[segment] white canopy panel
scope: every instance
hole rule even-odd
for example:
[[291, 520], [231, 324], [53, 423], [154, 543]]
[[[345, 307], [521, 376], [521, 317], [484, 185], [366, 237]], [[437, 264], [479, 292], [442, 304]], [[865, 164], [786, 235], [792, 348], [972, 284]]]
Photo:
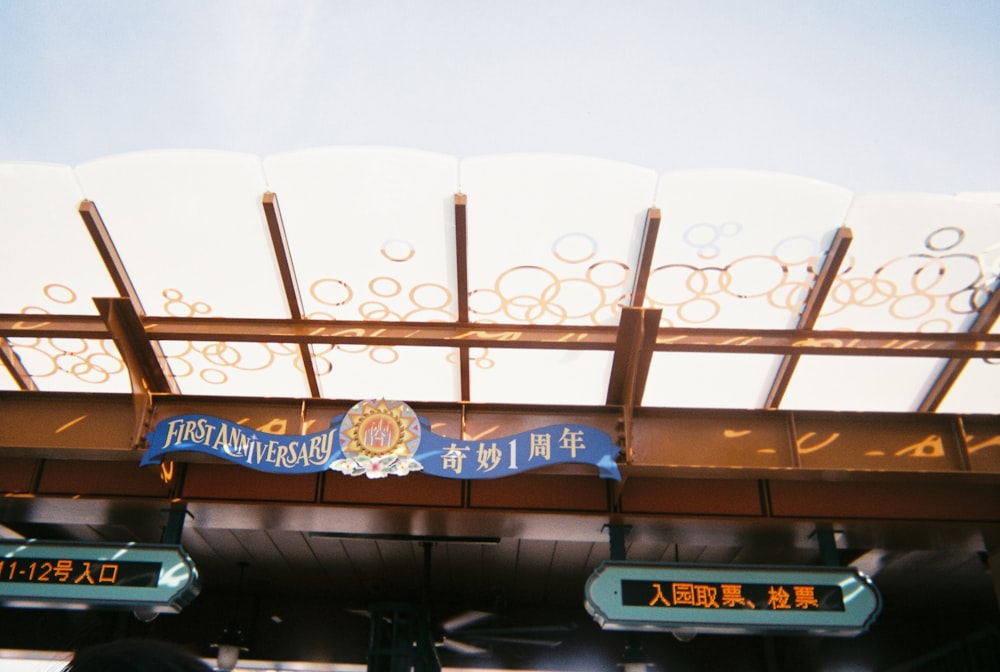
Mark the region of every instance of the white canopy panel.
[[[468, 380], [462, 378], [464, 350], [435, 343], [356, 345], [339, 342], [330, 320], [378, 324], [458, 321], [466, 299], [471, 323], [575, 329], [618, 325], [623, 307], [633, 305], [645, 220], [652, 207], [662, 215], [642, 307], [662, 309], [661, 342], [671, 329], [786, 330], [799, 328], [803, 308], [838, 229], [851, 232], [851, 242], [814, 329], [854, 332], [960, 332], [968, 329], [997, 286], [1000, 273], [1000, 208], [995, 194], [879, 194], [855, 196], [840, 187], [797, 176], [747, 171], [656, 172], [642, 167], [580, 156], [518, 155], [470, 158], [391, 148], [339, 147], [260, 157], [211, 151], [155, 151], [108, 157], [75, 167], [0, 163], [0, 283], [0, 313], [18, 316], [17, 324], [45, 324], [45, 315], [96, 316], [93, 298], [120, 294], [79, 213], [81, 200], [93, 200], [148, 320], [164, 317], [286, 320], [300, 309], [306, 320], [320, 321], [330, 340], [307, 347], [322, 396], [341, 399], [389, 397], [418, 401], [460, 401], [464, 382], [471, 402], [599, 405], [606, 402], [614, 354], [611, 349], [468, 347]], [[937, 357], [822, 355], [802, 355], [788, 382], [781, 409], [912, 411], [921, 403], [947, 361]], [[156, 340], [182, 393], [309, 397], [310, 381], [300, 344], [282, 341], [280, 329], [257, 338]], [[759, 408], [766, 402], [783, 357], [774, 353], [654, 352], [642, 404], [671, 407]], [[124, 392], [131, 388], [122, 358], [111, 340], [33, 337], [19, 332], [5, 341], [18, 366], [0, 368], [0, 389], [19, 389], [26, 375], [40, 390]], [[1000, 413], [999, 369], [995, 359], [969, 359], [939, 408], [950, 413]], [[267, 198], [277, 205], [298, 296], [280, 280], [280, 258], [266, 222]], [[460, 249], [455, 197], [465, 202], [466, 246]], [[468, 273], [468, 297], [458, 295], [461, 271]]]
[[1000, 207], [947, 196], [924, 194], [873, 194], [859, 196], [853, 203], [846, 222], [855, 235], [846, 261], [816, 325], [817, 329], [930, 332], [952, 332], [965, 330], [978, 309], [983, 305], [1000, 270]]
[[[118, 295], [115, 287], [77, 211], [83, 196], [72, 169], [67, 166], [24, 163], [0, 163], [0, 218], [3, 240], [0, 250], [0, 312], [27, 314], [22, 326], [28, 328], [46, 323], [39, 315], [52, 314], [97, 315], [93, 298]], [[114, 344], [109, 340], [18, 337], [9, 339], [9, 344], [41, 391], [92, 391], [123, 392], [129, 390], [129, 378]], [[5, 368], [0, 380], [1, 389], [19, 389]]]
[[568, 350], [537, 350], [493, 348], [487, 350], [475, 349], [470, 364], [470, 377], [474, 401], [488, 403], [604, 405], [607, 394], [607, 382], [613, 357], [607, 352]]
[[564, 156], [512, 155], [466, 159], [460, 165], [461, 189], [468, 197], [468, 262], [470, 319], [481, 322], [590, 325], [618, 323], [620, 306], [628, 303], [633, 266], [647, 211], [652, 204], [656, 178], [655, 172], [631, 165], [596, 159]]
[[663, 216], [652, 266], [645, 305], [664, 309], [662, 326], [730, 328], [748, 327], [779, 329], [794, 328], [811, 283], [837, 228], [844, 222], [853, 195], [843, 188], [801, 177], [766, 172], [706, 171], [662, 174], [655, 197]]
[[741, 409], [762, 408], [780, 358], [772, 355], [750, 354], [721, 354], [656, 352], [653, 356], [643, 403], [647, 406], [660, 406], [684, 408], [732, 408]]
[[[86, 197], [95, 203], [148, 315], [188, 317], [289, 317], [261, 206], [261, 197], [267, 188], [258, 156], [204, 151], [165, 151], [135, 153], [105, 158], [78, 166], [76, 172]], [[174, 343], [163, 346], [173, 373], [182, 392], [192, 394], [254, 394], [301, 396], [309, 390], [288, 349], [276, 344]]]
[[75, 171], [86, 197], [95, 203], [135, 286], [144, 309], [148, 315], [235, 317], [288, 317], [260, 203], [266, 185], [258, 156], [208, 151], [165, 151], [135, 153], [109, 157], [78, 166]]
[[267, 158], [263, 161], [269, 189], [277, 194], [306, 316], [317, 319], [392, 321], [454, 321], [457, 317], [454, 198], [458, 188], [458, 162], [455, 157], [416, 151], [382, 148], [338, 148], [290, 153]]
[[[270, 157], [263, 162], [269, 189], [277, 196], [305, 316], [309, 319], [367, 321], [453, 321], [458, 318], [454, 201], [458, 186], [458, 162], [456, 157], [404, 149], [349, 147], [294, 152]], [[353, 399], [386, 397], [394, 389], [395, 398], [452, 401], [460, 398], [458, 359], [451, 350], [337, 345], [312, 347], [325, 396]]]
[[[1000, 207], [952, 197], [922, 194], [876, 194], [857, 197], [846, 220], [855, 235], [847, 257], [815, 328], [826, 330], [910, 332], [963, 332], [994, 289], [1000, 269], [995, 252], [1000, 246]], [[915, 411], [944, 363], [934, 358], [839, 357], [803, 357], [782, 404], [787, 408], [838, 408], [846, 410]], [[988, 370], [972, 366], [963, 373], [948, 404], [953, 409], [963, 397], [969, 408], [1000, 410], [1000, 395], [986, 395], [990, 400], [980, 398], [979, 385], [971, 382], [977, 371], [989, 377]]]
[[[655, 249], [645, 305], [663, 309], [662, 327], [761, 328], [794, 329], [811, 284], [837, 229], [843, 224], [852, 197], [850, 192], [840, 187], [800, 177], [773, 173], [741, 171], [701, 171], [662, 174], [656, 196], [663, 218]], [[781, 358], [773, 355], [692, 354], [654, 353], [644, 403], [655, 406], [734, 408], [760, 408], [765, 402]]]
[[315, 347], [323, 383], [324, 396], [341, 399], [396, 399], [446, 402], [460, 399], [460, 383], [457, 353], [455, 349], [438, 347], [338, 345]]
[[[938, 410], [945, 413], [969, 413], [1000, 414], [1000, 357], [969, 359], [962, 373], [943, 401]], [[990, 330], [990, 334], [1000, 334], [1000, 322]]]
[[117, 292], [77, 211], [83, 196], [72, 170], [69, 166], [21, 163], [0, 163], [0, 220], [3, 224], [3, 244], [0, 248], [0, 312], [26, 313], [97, 314], [92, 297], [115, 296]]
[[817, 409], [852, 411], [904, 412], [915, 411], [929, 388], [934, 374], [941, 366], [941, 360], [915, 357], [863, 357], [814, 355], [801, 357], [781, 408], [794, 410]]

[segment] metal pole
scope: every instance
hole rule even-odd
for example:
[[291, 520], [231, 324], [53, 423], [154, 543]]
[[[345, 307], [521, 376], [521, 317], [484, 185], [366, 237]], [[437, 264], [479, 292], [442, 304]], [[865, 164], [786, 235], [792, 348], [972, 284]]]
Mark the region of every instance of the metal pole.
[[167, 544], [180, 545], [186, 516], [190, 515], [184, 502], [176, 502], [166, 512], [168, 516], [167, 523], [161, 537], [161, 542]]

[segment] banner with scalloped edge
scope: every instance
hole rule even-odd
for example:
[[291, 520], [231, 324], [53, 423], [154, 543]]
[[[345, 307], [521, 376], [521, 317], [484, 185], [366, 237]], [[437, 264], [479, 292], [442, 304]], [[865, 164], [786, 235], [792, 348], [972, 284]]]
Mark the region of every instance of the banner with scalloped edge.
[[380, 478], [392, 475], [403, 476], [416, 471], [439, 477], [461, 479], [482, 479], [502, 477], [554, 464], [587, 464], [595, 466], [602, 478], [621, 479], [616, 460], [620, 449], [605, 432], [590, 426], [574, 424], [550, 425], [508, 436], [472, 441], [446, 437], [430, 431], [429, 424], [418, 417], [405, 402], [382, 400], [359, 401], [345, 414], [334, 418], [328, 430], [302, 435], [282, 435], [266, 433], [213, 416], [192, 414], [171, 417], [159, 422], [147, 436], [149, 447], [139, 466], [158, 464], [172, 453], [193, 452], [211, 455], [254, 469], [271, 473], [299, 474], [333, 470], [347, 475]]

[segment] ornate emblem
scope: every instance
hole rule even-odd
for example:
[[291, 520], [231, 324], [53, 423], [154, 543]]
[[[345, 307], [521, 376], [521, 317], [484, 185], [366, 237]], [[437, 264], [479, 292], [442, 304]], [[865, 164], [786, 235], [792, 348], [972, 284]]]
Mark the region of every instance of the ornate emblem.
[[422, 465], [413, 458], [420, 441], [421, 430], [419, 420], [414, 412], [405, 402], [379, 400], [358, 401], [345, 415], [340, 427], [339, 440], [344, 457], [333, 462], [329, 468], [351, 476], [365, 475], [369, 478], [382, 478], [389, 475], [403, 476], [413, 471], [422, 470]]

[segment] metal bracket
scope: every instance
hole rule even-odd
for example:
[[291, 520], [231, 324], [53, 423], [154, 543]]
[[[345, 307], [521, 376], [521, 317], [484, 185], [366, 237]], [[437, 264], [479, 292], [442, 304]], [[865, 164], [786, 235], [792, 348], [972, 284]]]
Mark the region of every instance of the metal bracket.
[[187, 516], [194, 517], [187, 509], [186, 502], [175, 502], [170, 508], [163, 511], [168, 515], [167, 523], [161, 536], [161, 542], [166, 544], [181, 545], [181, 541], [184, 523]]

